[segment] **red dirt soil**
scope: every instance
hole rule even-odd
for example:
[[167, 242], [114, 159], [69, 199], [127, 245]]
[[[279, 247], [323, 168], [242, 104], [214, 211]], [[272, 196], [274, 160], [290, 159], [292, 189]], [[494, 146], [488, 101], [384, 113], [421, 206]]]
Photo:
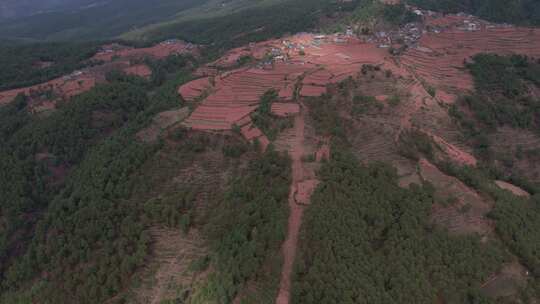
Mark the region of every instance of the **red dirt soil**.
[[431, 137], [446, 153], [453, 161], [461, 165], [476, 166], [477, 162], [476, 158], [470, 154], [464, 151], [449, 143], [442, 138], [436, 135], [428, 133]]
[[300, 95], [303, 97], [318, 97], [326, 93], [326, 87], [316, 86], [308, 85], [304, 85], [301, 90], [301, 91]]
[[298, 104], [296, 103], [289, 103], [273, 102], [271, 106], [271, 110], [272, 114], [273, 114], [280, 117], [287, 117], [289, 116], [298, 114], [300, 112], [300, 108]]
[[310, 198], [313, 192], [316, 188], [320, 181], [311, 179], [309, 180], [305, 180], [301, 182], [297, 183], [295, 192], [294, 199], [297, 204], [308, 205], [310, 204]]
[[315, 158], [317, 162], [320, 162], [324, 160], [328, 160], [330, 157], [330, 148], [328, 144], [326, 143], [324, 143], [316, 152], [316, 156]]
[[483, 26], [477, 31], [465, 31], [454, 28], [440, 33], [426, 33], [419, 41], [419, 47], [409, 49], [401, 58], [401, 62], [411, 71], [438, 89], [445, 91], [437, 94], [443, 102], [453, 102], [456, 95], [465, 90], [471, 90], [473, 86], [472, 77], [465, 68], [464, 62], [469, 61], [471, 57], [479, 53], [520, 54], [536, 57], [540, 56], [540, 29], [515, 27]]
[[296, 116], [294, 125], [295, 135], [289, 153], [292, 160], [292, 180], [289, 198], [289, 203], [290, 213], [288, 223], [288, 233], [282, 249], [283, 257], [283, 263], [281, 277], [279, 292], [276, 300], [276, 304], [289, 304], [291, 285], [291, 279], [294, 262], [296, 256], [297, 246], [300, 230], [304, 209], [303, 205], [297, 204], [296, 198], [296, 194], [298, 190], [298, 184], [302, 182], [304, 178], [304, 171], [303, 164], [301, 159], [304, 154], [304, 148], [303, 144], [304, 138], [304, 120], [301, 114]]
[[496, 183], [495, 184], [502, 189], [509, 191], [515, 195], [518, 196], [526, 197], [530, 197], [530, 194], [524, 190], [514, 185], [503, 181], [498, 180], [494, 182]]
[[379, 95], [375, 96], [375, 99], [378, 101], [383, 103], [387, 101], [388, 97], [387, 95]]
[[[260, 58], [269, 52], [278, 50], [289, 60], [285, 62], [277, 61], [270, 66], [241, 68], [219, 74], [215, 78], [215, 84], [211, 89], [212, 93], [197, 107], [184, 125], [199, 130], [229, 130], [236, 122], [252, 112], [258, 107], [260, 98], [268, 89], [277, 89], [281, 99], [288, 100], [293, 98], [295, 85], [305, 76], [301, 92], [301, 96], [319, 96], [326, 92], [326, 84], [335, 83], [357, 74], [363, 64], [379, 65], [384, 64], [393, 65], [395, 70], [400, 70], [390, 61], [386, 59], [387, 52], [373, 45], [351, 38], [345, 43], [336, 43], [330, 40], [317, 45], [313, 43], [314, 35], [308, 34], [300, 34], [281, 40], [271, 40], [263, 43], [253, 44], [245, 48], [234, 49], [209, 66], [220, 66], [232, 64], [241, 56], [248, 54], [255, 58]], [[178, 89], [184, 100], [192, 100], [200, 95], [202, 84], [197, 82], [187, 84]], [[295, 51], [286, 46], [288, 44], [302, 45], [305, 55], [300, 55]]]
[[[472, 234], [477, 233], [481, 235], [490, 234], [493, 230], [493, 222], [487, 219], [487, 214], [491, 211], [491, 206], [480, 197], [480, 195], [457, 179], [447, 175], [442, 172], [435, 166], [425, 159], [421, 159], [418, 164], [421, 177], [432, 184], [436, 188], [435, 195], [438, 201], [432, 206], [432, 220], [437, 224], [447, 228], [450, 232], [458, 234]], [[457, 201], [446, 205], [442, 203], [445, 200], [453, 198]], [[463, 210], [467, 205], [469, 208]]]
[[[377, 66], [382, 70], [390, 70], [395, 76], [406, 80], [408, 91], [413, 102], [399, 113], [399, 120], [402, 130], [412, 127], [411, 118], [424, 107], [439, 101], [447, 103], [453, 102], [459, 93], [472, 88], [472, 78], [464, 68], [464, 60], [480, 52], [495, 52], [504, 54], [519, 53], [540, 57], [540, 30], [534, 29], [494, 26], [486, 22], [482, 23], [479, 31], [468, 31], [457, 28], [464, 22], [462, 17], [450, 16], [427, 21], [431, 24], [446, 28], [440, 33], [429, 32], [423, 35], [418, 47], [409, 49], [402, 57], [391, 57], [386, 49], [378, 48], [375, 43], [363, 42], [355, 38], [338, 39], [333, 36], [327, 36], [321, 40], [310, 34], [298, 34], [279, 40], [271, 40], [232, 50], [222, 58], [207, 67], [215, 71], [213, 66], [232, 65], [240, 56], [249, 55], [255, 58], [262, 58], [266, 53], [279, 52], [285, 61], [276, 61], [270, 65], [255, 67], [245, 67], [215, 75], [215, 83], [205, 91], [210, 93], [199, 105], [184, 123], [188, 127], [199, 130], [227, 130], [258, 108], [260, 96], [270, 88], [278, 90], [280, 99], [288, 100], [293, 98], [296, 86], [300, 87], [299, 96], [319, 96], [325, 93], [327, 85], [339, 82], [349, 77], [357, 75], [363, 65]], [[476, 161], [473, 156], [461, 150], [438, 134], [432, 134], [434, 139], [452, 159], [461, 164], [475, 165]], [[201, 95], [208, 84], [207, 80], [197, 80], [181, 87], [179, 93], [187, 100], [193, 100]], [[437, 88], [435, 99], [428, 94], [426, 84]], [[276, 104], [273, 109], [277, 116], [289, 111], [278, 109], [281, 105]], [[379, 101], [385, 100], [385, 96], [378, 96]]]
[[211, 85], [208, 77], [204, 78], [201, 78], [187, 83], [183, 85], [179, 88], [178, 93], [182, 96], [184, 100], [189, 101], [193, 101], [197, 98], [201, 96]]
[[261, 130], [256, 127], [252, 122], [251, 117], [248, 115], [238, 121], [237, 126], [240, 127], [240, 131], [242, 135], [248, 142], [252, 143], [256, 140], [259, 142], [261, 150], [264, 152], [270, 143], [267, 137], [263, 134]]
[[[305, 70], [304, 66], [289, 64], [276, 64], [273, 70], [250, 68], [243, 68], [224, 73], [215, 78], [215, 86], [211, 88], [212, 93], [197, 107], [185, 123], [189, 127], [199, 130], [228, 130], [241, 119], [255, 110], [258, 106], [262, 95], [270, 89], [276, 89], [279, 91], [290, 91], [290, 87], [294, 84], [295, 79], [289, 79], [289, 74], [301, 73]], [[200, 90], [201, 85], [188, 83], [180, 88], [180, 93], [185, 100], [192, 100], [194, 95], [189, 88], [194, 88], [195, 91]]]
[[216, 68], [206, 67], [203, 66], [203, 67], [196, 68], [198, 69], [192, 74], [197, 77], [202, 77], [215, 76], [218, 74], [218, 70]]
[[283, 258], [283, 263], [281, 277], [278, 294], [276, 300], [276, 304], [288, 304], [290, 300], [291, 282], [293, 267], [296, 255], [298, 242], [304, 209], [305, 205], [309, 205], [311, 196], [320, 181], [313, 179], [313, 168], [305, 167], [302, 158], [306, 152], [305, 141], [306, 137], [305, 132], [305, 113], [301, 106], [300, 114], [295, 116], [293, 135], [289, 140], [288, 151], [292, 161], [292, 179], [289, 197], [289, 204], [290, 212], [288, 222], [288, 229], [287, 236], [282, 248]]
[[87, 91], [94, 87], [96, 83], [96, 79], [94, 76], [87, 73], [83, 73], [79, 74], [74, 74], [54, 79], [45, 83], [24, 88], [16, 89], [0, 92], [0, 105], [11, 102], [18, 94], [24, 94], [28, 96], [39, 95], [48, 91], [52, 90], [55, 95], [65, 98], [69, 98]]

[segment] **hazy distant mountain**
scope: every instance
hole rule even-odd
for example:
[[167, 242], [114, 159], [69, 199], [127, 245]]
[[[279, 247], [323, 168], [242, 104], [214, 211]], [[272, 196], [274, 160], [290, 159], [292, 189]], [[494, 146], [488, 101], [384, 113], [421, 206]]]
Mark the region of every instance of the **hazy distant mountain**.
[[108, 1], [90, 0], [2, 0], [0, 3], [0, 18], [4, 19], [9, 18], [14, 18], [25, 17], [44, 12], [70, 10], [91, 5], [97, 2], [106, 2]]
[[206, 3], [209, 0], [155, 0], [151, 1], [145, 0], [0, 0], [0, 38], [7, 39], [19, 39], [31, 41], [40, 40], [94, 39], [109, 38], [138, 27], [157, 22], [161, 22], [173, 17], [178, 12]]
[[[270, 10], [275, 12], [275, 5], [286, 3], [311, 3], [308, 7], [315, 7], [315, 3], [332, 0], [177, 0], [4, 0], [0, 0], [0, 39], [18, 40], [30, 42], [48, 40], [91, 40], [112, 38], [127, 33], [124, 38], [131, 39], [147, 38], [149, 31], [152, 37], [158, 34], [163, 34], [162, 29], [168, 30], [173, 25], [172, 33], [177, 29], [173, 26], [185, 27], [184, 22], [189, 21], [191, 26], [194, 19], [210, 20], [217, 17], [225, 18], [231, 14], [250, 9]], [[264, 13], [256, 17], [251, 13], [241, 18], [261, 19], [268, 18], [268, 14]]]

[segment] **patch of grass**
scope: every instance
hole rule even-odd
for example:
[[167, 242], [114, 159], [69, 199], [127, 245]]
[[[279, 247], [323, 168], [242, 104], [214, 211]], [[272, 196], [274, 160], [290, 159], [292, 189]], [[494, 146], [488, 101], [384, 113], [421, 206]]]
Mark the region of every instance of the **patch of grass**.
[[267, 138], [272, 141], [276, 139], [279, 133], [288, 128], [291, 128], [293, 125], [293, 121], [292, 117], [280, 118], [282, 117], [277, 117], [271, 114], [271, 104], [278, 99], [278, 94], [276, 90], [272, 89], [266, 92], [261, 98], [259, 107], [251, 116], [254, 125], [258, 127]]
[[432, 139], [429, 136], [422, 132], [417, 130], [409, 130], [402, 133], [399, 138], [399, 153], [405, 157], [415, 160], [419, 160], [422, 156], [430, 160], [434, 159], [434, 148]]
[[401, 102], [401, 99], [399, 95], [395, 94], [394, 94], [388, 98], [388, 102], [390, 105], [390, 106], [394, 107], [398, 106]]
[[316, 157], [315, 153], [310, 153], [312, 154], [307, 154], [302, 156], [301, 159], [302, 162], [310, 163], [315, 162], [316, 158]]
[[373, 96], [358, 95], [353, 97], [352, 116], [358, 116], [363, 115], [373, 111], [381, 111], [385, 106], [380, 102]]
[[196, 273], [204, 271], [209, 267], [211, 260], [211, 258], [207, 255], [202, 257], [201, 257], [193, 261], [189, 267], [189, 271], [195, 272]]

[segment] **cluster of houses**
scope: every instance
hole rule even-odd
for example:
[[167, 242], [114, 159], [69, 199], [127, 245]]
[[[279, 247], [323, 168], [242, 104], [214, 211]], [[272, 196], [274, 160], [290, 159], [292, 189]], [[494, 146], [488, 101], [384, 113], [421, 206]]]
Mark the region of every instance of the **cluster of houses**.
[[368, 42], [377, 43], [380, 48], [389, 48], [398, 46], [411, 47], [416, 47], [423, 34], [430, 33], [439, 33], [451, 29], [471, 32], [494, 28], [507, 27], [511, 27], [511, 25], [505, 24], [494, 24], [480, 19], [474, 16], [464, 13], [445, 15], [441, 13], [425, 10], [415, 8], [411, 8], [413, 13], [419, 17], [420, 21], [405, 24], [396, 30], [388, 31], [378, 31], [364, 39]]

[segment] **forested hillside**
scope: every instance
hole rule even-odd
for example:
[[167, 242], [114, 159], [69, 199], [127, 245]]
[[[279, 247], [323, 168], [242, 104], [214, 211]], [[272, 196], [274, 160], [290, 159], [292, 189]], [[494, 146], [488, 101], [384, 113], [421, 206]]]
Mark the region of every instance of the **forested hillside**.
[[[131, 191], [130, 176], [151, 154], [155, 147], [140, 145], [134, 138], [134, 133], [156, 113], [176, 105], [176, 100], [168, 97], [166, 84], [160, 90], [141, 79], [130, 77], [121, 77], [79, 96], [47, 117], [31, 116], [26, 107], [26, 98], [22, 95], [14, 102], [1, 108], [2, 131], [1, 164], [2, 170], [1, 205], [2, 223], [0, 248], [2, 292], [2, 302], [29, 301], [35, 297], [45, 297], [49, 303], [95, 303], [119, 291], [122, 283], [145, 258], [148, 239], [142, 233], [143, 226], [128, 218], [136, 217], [136, 209], [112, 203], [129, 197]], [[12, 294], [28, 285], [33, 279], [44, 280], [31, 291]], [[112, 265], [117, 265], [118, 259], [129, 253], [130, 258], [114, 273], [110, 272]], [[96, 280], [109, 279], [105, 285], [87, 278], [100, 269]], [[186, 78], [186, 71], [180, 71], [177, 80], [170, 80], [176, 83]], [[87, 264], [86, 270], [73, 272], [73, 266]], [[147, 90], [156, 90], [156, 95], [150, 101]], [[99, 252], [105, 253], [102, 260], [97, 259]], [[67, 282], [74, 285], [60, 287]], [[43, 272], [50, 274], [42, 277]]]
[[[346, 303], [531, 304], [540, 302], [540, 58], [538, 29], [491, 23], [476, 17], [413, 12], [405, 3], [444, 12], [470, 12], [492, 21], [537, 25], [539, 5], [532, 1], [465, 0], [453, 1], [411, 0], [398, 4], [373, 0], [340, 1], [328, 0], [215, 0], [103, 1], [82, 9], [80, 0], [67, 9], [59, 1], [46, 12], [0, 24], [0, 36], [14, 42], [43, 41], [39, 43], [0, 43], [0, 298], [0, 304], [97, 304], [204, 304], [323, 304]], [[56, 94], [52, 88], [27, 87], [53, 79], [68, 80], [66, 94]], [[76, 75], [89, 75], [93, 81], [87, 88]]]
[[[277, 287], [276, 277], [280, 267], [279, 249], [285, 233], [287, 211], [285, 207], [290, 179], [290, 164], [287, 156], [272, 150], [260, 155], [257, 147], [230, 139], [224, 140], [205, 134], [193, 135], [177, 125], [171, 133], [165, 133], [166, 141], [142, 142], [138, 136], [152, 121], [156, 114], [182, 105], [176, 93], [177, 86], [189, 79], [193, 62], [173, 57], [151, 63], [155, 77], [149, 80], [115, 73], [108, 76], [109, 82], [74, 98], [48, 116], [34, 116], [27, 110], [27, 100], [22, 94], [13, 102], [0, 108], [1, 126], [1, 209], [3, 224], [0, 237], [1, 278], [0, 303], [102, 303], [110, 300], [116, 303], [130, 303], [137, 298], [128, 290], [137, 289], [135, 279], [156, 253], [149, 228], [168, 227], [188, 232], [193, 228], [204, 230], [204, 237], [209, 240], [210, 255], [200, 258], [202, 264], [189, 271], [204, 271], [209, 264], [214, 271], [185, 294], [177, 295], [178, 300], [187, 296], [200, 301], [221, 301], [228, 304], [237, 296], [256, 303], [257, 294], [243, 292], [248, 284], [256, 284], [265, 289]], [[231, 170], [231, 179], [225, 189], [195, 185], [188, 179], [171, 187], [149, 183], [147, 178], [164, 179], [171, 173], [175, 179], [181, 170], [193, 170], [198, 162], [208, 165], [201, 157], [215, 158], [214, 149], [224, 161], [215, 161], [217, 166], [226, 168], [243, 163], [248, 167]], [[159, 170], [160, 157], [179, 159], [174, 164], [179, 171]], [[209, 192], [216, 196], [215, 200], [200, 200]], [[270, 274], [262, 268], [272, 267], [276, 273]], [[272, 299], [272, 291], [268, 290], [263, 295]]]
[[0, 90], [6, 90], [20, 87], [29, 86], [45, 82], [54, 78], [68, 74], [77, 69], [80, 69], [91, 64], [88, 60], [97, 52], [98, 46], [98, 42], [78, 43], [62, 42], [64, 43], [51, 43], [20, 45], [0, 45], [0, 79]]
[[408, 3], [427, 9], [450, 13], [466, 12], [494, 22], [503, 22], [527, 25], [540, 25], [540, 7], [536, 0], [408, 0]]
[[512, 138], [504, 134], [505, 130], [514, 130], [518, 132], [529, 132], [533, 136], [537, 136], [540, 124], [538, 120], [540, 113], [540, 103], [534, 92], [539, 87], [540, 73], [540, 64], [535, 59], [517, 55], [509, 56], [501, 56], [493, 54], [481, 54], [474, 57], [468, 67], [474, 79], [476, 89], [474, 94], [462, 98], [459, 103], [451, 107], [450, 112], [462, 128], [463, 134], [470, 144], [476, 149], [478, 156], [491, 166], [502, 175], [509, 177], [524, 184], [528, 184], [526, 180], [533, 180], [538, 181], [537, 154], [540, 147], [534, 144], [526, 145], [517, 138]]
[[304, 226], [304, 234], [301, 246], [301, 256], [297, 262], [297, 267], [293, 303], [432, 303], [438, 299], [454, 303], [490, 303], [479, 291], [480, 284], [508, 258], [504, 251], [497, 243], [482, 244], [478, 237], [453, 237], [429, 223], [429, 215], [434, 196], [427, 188], [419, 186], [403, 189], [397, 185], [397, 175], [393, 168], [383, 164], [360, 165], [352, 154], [343, 151], [343, 147], [335, 147], [332, 152], [332, 159], [320, 170], [321, 184], [312, 197], [312, 205], [308, 210]]

